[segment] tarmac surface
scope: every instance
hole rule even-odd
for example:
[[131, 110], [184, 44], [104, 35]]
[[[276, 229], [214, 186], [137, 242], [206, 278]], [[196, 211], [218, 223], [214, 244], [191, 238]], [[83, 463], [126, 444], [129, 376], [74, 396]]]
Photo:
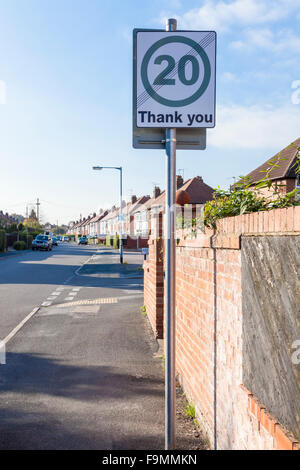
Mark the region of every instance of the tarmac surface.
[[[150, 328], [148, 320], [141, 315], [140, 308], [143, 304], [143, 273], [141, 267], [143, 257], [138, 253], [125, 254], [125, 264], [120, 266], [117, 251], [90, 246], [84, 247], [73, 245], [59, 245], [50, 253], [35, 252], [0, 260], [1, 279], [0, 284], [0, 339], [10, 338], [6, 344], [6, 365], [0, 365], [0, 449], [120, 449], [164, 449], [164, 381], [161, 359], [155, 357], [158, 347]], [[40, 308], [18, 329], [18, 326], [33, 308]], [[9, 337], [9, 333], [17, 329], [16, 333]]]

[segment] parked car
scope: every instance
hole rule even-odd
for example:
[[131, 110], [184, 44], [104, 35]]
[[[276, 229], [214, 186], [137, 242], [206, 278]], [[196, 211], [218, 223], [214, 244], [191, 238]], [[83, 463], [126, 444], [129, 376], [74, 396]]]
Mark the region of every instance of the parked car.
[[88, 241], [86, 237], [80, 237], [78, 240], [78, 245], [82, 245], [80, 244], [87, 245], [88, 243]]
[[69, 242], [69, 237], [68, 236], [64, 236], [63, 238], [63, 242]]
[[62, 237], [63, 236], [59, 235], [55, 238], [57, 238], [57, 241], [62, 241]]
[[38, 250], [52, 251], [52, 240], [46, 235], [37, 235], [35, 239], [33, 240], [32, 245], [32, 249], [33, 251]]
[[54, 246], [58, 246], [58, 241], [56, 237], [52, 237], [52, 243]]

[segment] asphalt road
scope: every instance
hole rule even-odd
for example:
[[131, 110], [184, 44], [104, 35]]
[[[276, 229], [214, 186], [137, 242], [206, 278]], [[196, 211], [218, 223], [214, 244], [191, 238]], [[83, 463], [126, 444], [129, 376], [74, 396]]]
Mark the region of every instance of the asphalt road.
[[0, 339], [3, 339], [34, 307], [38, 307], [55, 289], [66, 282], [85, 261], [94, 253], [96, 248], [87, 246], [77, 246], [73, 244], [61, 244], [50, 252], [36, 251], [17, 254], [0, 258]]
[[4, 339], [35, 307], [40, 308], [6, 344], [6, 365], [0, 365], [0, 449], [164, 449], [164, 422], [163, 375], [161, 359], [155, 357], [157, 345], [150, 330], [149, 323], [140, 313], [140, 307], [143, 303], [143, 277], [140, 269], [142, 255], [131, 253], [125, 255], [126, 264], [120, 267], [117, 252], [105, 249], [98, 251], [96, 247], [69, 245], [61, 245], [49, 253], [35, 252], [0, 259], [0, 338]]

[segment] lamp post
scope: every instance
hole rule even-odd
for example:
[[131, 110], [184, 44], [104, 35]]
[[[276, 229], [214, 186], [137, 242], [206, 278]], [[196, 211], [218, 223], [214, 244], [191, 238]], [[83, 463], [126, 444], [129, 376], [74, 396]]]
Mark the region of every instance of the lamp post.
[[119, 230], [119, 241], [120, 259], [120, 263], [123, 264], [123, 225], [122, 204], [122, 167], [99, 166], [98, 166], [93, 166], [93, 170], [111, 169], [115, 169], [120, 171], [120, 206], [119, 217], [120, 221]]

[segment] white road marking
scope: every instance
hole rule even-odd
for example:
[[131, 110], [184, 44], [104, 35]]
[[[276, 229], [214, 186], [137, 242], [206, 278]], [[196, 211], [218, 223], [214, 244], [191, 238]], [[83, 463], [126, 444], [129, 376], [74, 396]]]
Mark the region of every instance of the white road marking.
[[77, 292], [72, 292], [74, 291], [70, 292], [70, 295], [75, 296], [79, 293]]
[[73, 297], [67, 297], [63, 300], [70, 301], [68, 300], [72, 300], [75, 298]]
[[49, 297], [48, 296], [47, 301], [52, 301], [56, 299], [56, 297]]
[[77, 292], [80, 291], [81, 287], [77, 288], [73, 288], [72, 290], [73, 292]]
[[16, 334], [25, 324], [35, 313], [37, 313], [40, 308], [41, 307], [38, 307], [34, 309], [15, 327], [9, 334], [8, 334], [2, 342], [3, 344], [7, 344]]
[[56, 291], [52, 293], [51, 296], [57, 296], [61, 294], [61, 292], [56, 292]]
[[46, 301], [42, 303], [41, 306], [49, 306], [53, 303], [51, 302]]

